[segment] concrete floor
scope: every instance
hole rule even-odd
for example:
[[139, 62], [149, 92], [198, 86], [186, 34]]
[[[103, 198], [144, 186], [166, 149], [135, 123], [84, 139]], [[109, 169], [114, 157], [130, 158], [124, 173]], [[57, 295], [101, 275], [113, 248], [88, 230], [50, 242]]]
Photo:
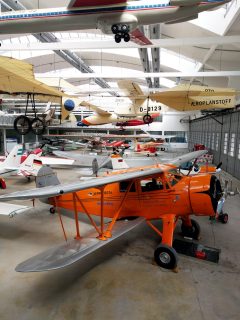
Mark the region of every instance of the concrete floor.
[[[219, 264], [212, 263], [180, 255], [178, 273], [162, 269], [153, 263], [153, 252], [159, 241], [158, 237], [154, 233], [147, 225], [141, 226], [122, 242], [123, 246], [115, 244], [82, 262], [58, 271], [39, 273], [18, 273], [14, 271], [15, 266], [26, 259], [43, 251], [52, 246], [63, 243], [63, 237], [57, 215], [49, 215], [48, 206], [36, 201], [37, 208], [23, 215], [11, 218], [0, 216], [0, 319], [37, 320], [47, 319], [70, 320], [81, 319], [88, 320], [109, 319], [113, 320], [134, 319], [140, 320], [163, 319], [175, 320], [182, 319], [206, 320], [225, 319], [232, 320], [239, 319], [240, 309], [240, 256], [239, 252], [240, 228], [240, 195], [226, 199], [225, 212], [229, 213], [230, 218], [228, 224], [215, 223], [211, 224], [206, 217], [198, 218], [202, 228], [202, 235], [201, 244], [222, 248]], [[7, 180], [8, 188], [0, 193], [13, 191], [34, 186], [34, 182], [29, 183], [18, 177], [13, 177]], [[59, 177], [66, 182], [76, 179], [74, 170], [58, 170]], [[74, 237], [74, 221], [68, 217], [63, 217], [69, 238]], [[81, 229], [83, 234], [90, 228], [87, 223], [81, 222]], [[239, 185], [239, 180], [233, 182]]]

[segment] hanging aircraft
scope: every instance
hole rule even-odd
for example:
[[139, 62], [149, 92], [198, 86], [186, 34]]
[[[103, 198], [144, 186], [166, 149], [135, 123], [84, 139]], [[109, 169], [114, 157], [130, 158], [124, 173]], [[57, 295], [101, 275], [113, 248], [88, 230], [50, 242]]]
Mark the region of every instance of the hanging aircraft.
[[[130, 121], [135, 121], [135, 125], [142, 125], [147, 124], [142, 120], [143, 115], [147, 112], [147, 108], [131, 106], [124, 105], [119, 108], [118, 113], [109, 112], [97, 106], [85, 101], [80, 102], [80, 106], [86, 107], [94, 111], [95, 114], [84, 118], [82, 121], [77, 122], [77, 126], [86, 127], [93, 125], [112, 124], [116, 124], [122, 127], [126, 125], [129, 126], [134, 124]], [[152, 122], [154, 118], [158, 117], [159, 113], [148, 111], [151, 115], [148, 124]], [[158, 110], [162, 109], [160, 105], [156, 107]]]
[[[177, 158], [168, 165], [159, 165], [134, 168], [108, 174], [105, 176], [84, 181], [61, 184], [57, 177], [49, 167], [43, 167], [39, 172], [36, 182], [38, 188], [29, 190], [20, 191], [0, 196], [0, 201], [38, 199], [49, 203], [53, 206], [52, 211], [57, 208], [66, 241], [67, 239], [61, 215], [60, 208], [72, 210], [74, 214], [76, 229], [75, 239], [59, 247], [51, 249], [27, 260], [16, 267], [16, 271], [23, 272], [44, 271], [57, 269], [65, 267], [79, 260], [127, 232], [131, 230], [144, 221], [160, 236], [161, 242], [154, 252], [155, 261], [160, 266], [171, 270], [177, 266], [178, 256], [172, 245], [174, 232], [178, 219], [182, 221], [182, 234], [195, 239], [199, 239], [200, 227], [196, 220], [190, 219], [190, 215], [205, 216], [214, 216], [217, 209], [218, 202], [222, 195], [222, 189], [219, 181], [214, 175], [208, 174], [193, 176], [184, 176], [178, 172], [179, 165], [198, 157], [207, 151], [201, 150]], [[96, 231], [87, 237], [81, 237], [78, 216], [80, 212], [85, 212]], [[162, 231], [151, 222], [162, 219]], [[100, 216], [100, 226], [93, 220], [92, 215]], [[104, 218], [110, 218], [112, 222], [105, 224]], [[127, 219], [135, 217], [136, 219]]]
[[[0, 56], [0, 72], [1, 76], [0, 81], [0, 92], [3, 94], [14, 94], [16, 97], [17, 93], [21, 95], [25, 94], [27, 98], [25, 112], [14, 119], [14, 129], [21, 135], [25, 135], [31, 130], [35, 135], [43, 134], [46, 126], [50, 124], [55, 114], [55, 108], [52, 108], [50, 102], [54, 102], [61, 103], [63, 97], [67, 97], [66, 94], [53, 88], [48, 86], [41, 82], [35, 79], [34, 75], [33, 66], [30, 64], [16, 59]], [[35, 103], [37, 100], [41, 101], [48, 102], [45, 110], [39, 118]], [[31, 106], [32, 112], [28, 115], [28, 111]]]
[[161, 23], [178, 23], [198, 18], [198, 13], [215, 8], [229, 2], [231, 0], [209, 0], [202, 2], [195, 0], [142, 0], [138, 1], [116, 0], [72, 0], [66, 8], [60, 8], [27, 10], [21, 11], [2, 13], [0, 16], [0, 33], [7, 34], [32, 33], [76, 30], [99, 29], [106, 34], [114, 34], [116, 43], [120, 43], [123, 38], [126, 43], [131, 39], [141, 44], [151, 44], [150, 39], [149, 41], [137, 27], [141, 25], [147, 25]]

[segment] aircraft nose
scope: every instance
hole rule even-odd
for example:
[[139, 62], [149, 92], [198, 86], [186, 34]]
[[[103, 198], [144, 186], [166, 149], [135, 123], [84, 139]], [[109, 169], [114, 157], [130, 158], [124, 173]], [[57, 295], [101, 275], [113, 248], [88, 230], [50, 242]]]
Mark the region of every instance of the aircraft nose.
[[202, 175], [198, 175], [190, 177], [190, 182], [189, 189], [191, 205], [193, 212], [193, 214], [197, 215], [210, 216], [214, 216], [216, 212], [218, 203], [222, 195], [222, 190], [221, 185], [219, 180], [216, 176], [208, 174], [204, 174]]
[[77, 124], [77, 126], [85, 127], [89, 125], [85, 122], [87, 121], [84, 121], [84, 118], [82, 121], [78, 121]]

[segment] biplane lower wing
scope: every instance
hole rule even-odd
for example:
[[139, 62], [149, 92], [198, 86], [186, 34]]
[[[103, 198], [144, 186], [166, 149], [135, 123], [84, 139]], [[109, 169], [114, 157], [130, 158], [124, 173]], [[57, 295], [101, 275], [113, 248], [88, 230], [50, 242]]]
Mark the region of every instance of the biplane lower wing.
[[7, 216], [12, 217], [17, 214], [21, 214], [24, 213], [30, 209], [32, 209], [32, 207], [20, 205], [13, 204], [9, 204], [1, 203], [0, 210], [0, 215], [4, 215]]
[[54, 270], [68, 266], [86, 257], [102, 247], [107, 245], [130, 231], [138, 226], [145, 221], [146, 218], [140, 217], [133, 220], [127, 220], [117, 221], [112, 231], [112, 237], [106, 241], [102, 241], [96, 238], [97, 234], [93, 232], [88, 235], [80, 240], [74, 240], [70, 241], [63, 245], [56, 247], [52, 248], [29, 259], [21, 263], [14, 269], [18, 272], [38, 272]]

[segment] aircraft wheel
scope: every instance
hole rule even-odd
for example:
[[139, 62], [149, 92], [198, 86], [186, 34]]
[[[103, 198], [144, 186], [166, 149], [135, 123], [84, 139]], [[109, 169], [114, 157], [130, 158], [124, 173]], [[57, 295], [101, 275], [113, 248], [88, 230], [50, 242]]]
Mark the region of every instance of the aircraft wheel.
[[125, 33], [123, 37], [123, 38], [125, 42], [129, 42], [130, 41], [130, 37], [129, 33]]
[[34, 118], [31, 122], [31, 128], [34, 134], [39, 135], [43, 134], [45, 130], [45, 126], [42, 120], [38, 118]]
[[27, 117], [23, 115], [19, 116], [14, 120], [14, 129], [21, 135], [25, 135], [30, 131], [31, 127], [30, 119]]
[[164, 268], [167, 269], [172, 269], [176, 268], [178, 260], [178, 256], [177, 253], [174, 248], [171, 247], [167, 245], [161, 244], [156, 248], [156, 249], [154, 252], [154, 258], [156, 262], [159, 266]]
[[152, 118], [151, 115], [147, 114], [145, 116], [144, 114], [143, 121], [145, 124], [148, 124], [152, 122]]
[[181, 227], [182, 235], [188, 237], [190, 237], [196, 240], [198, 240], [200, 236], [200, 226], [198, 222], [192, 219], [191, 218], [191, 222], [192, 226], [190, 227], [183, 224], [185, 223], [182, 223]]
[[55, 207], [51, 207], [49, 210], [51, 214], [55, 214], [56, 210]]
[[224, 214], [220, 214], [218, 220], [219, 218], [219, 222], [220, 221], [224, 224], [226, 224], [228, 221], [228, 214], [226, 213], [222, 213]]
[[120, 34], [115, 34], [115, 41], [116, 43], [120, 43], [122, 38]]
[[125, 24], [121, 25], [121, 32], [126, 33], [130, 32], [129, 31], [129, 26]]
[[119, 28], [118, 25], [112, 25], [111, 30], [113, 34], [117, 34], [119, 32]]

